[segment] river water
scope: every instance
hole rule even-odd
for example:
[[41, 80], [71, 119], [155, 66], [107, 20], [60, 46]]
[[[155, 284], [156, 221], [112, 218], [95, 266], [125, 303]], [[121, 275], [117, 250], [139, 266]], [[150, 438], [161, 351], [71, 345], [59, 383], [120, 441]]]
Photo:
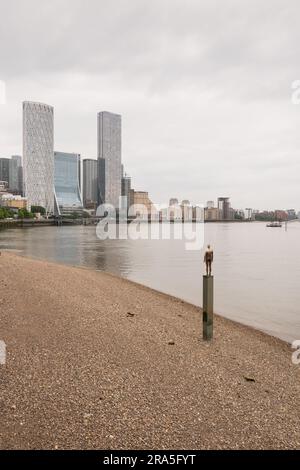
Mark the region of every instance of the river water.
[[[273, 335], [289, 341], [300, 339], [300, 223], [296, 221], [288, 224], [288, 228], [267, 228], [265, 223], [213, 223], [204, 225], [205, 243], [211, 243], [214, 250], [213, 272], [215, 281], [215, 312], [229, 318], [254, 327]], [[0, 230], [0, 249], [14, 250], [28, 256], [110, 272], [183, 299], [200, 306], [202, 299], [203, 250], [187, 251], [184, 240], [98, 240], [95, 226], [55, 226]]]

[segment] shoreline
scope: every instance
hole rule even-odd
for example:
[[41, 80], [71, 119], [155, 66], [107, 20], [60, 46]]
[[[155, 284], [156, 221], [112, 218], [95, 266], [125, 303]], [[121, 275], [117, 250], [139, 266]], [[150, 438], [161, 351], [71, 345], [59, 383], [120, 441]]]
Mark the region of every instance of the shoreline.
[[[52, 261], [45, 259], [37, 257], [29, 256], [17, 250], [13, 249], [2, 249], [2, 252], [10, 253], [14, 255], [14, 256], [18, 256], [26, 259], [50, 263], [51, 264], [70, 267], [77, 269], [81, 269], [110, 276], [117, 279], [121, 279], [137, 286], [151, 291], [154, 293], [162, 295], [179, 302], [186, 304], [191, 307], [194, 307], [200, 310], [202, 315], [202, 307], [187, 300], [168, 293], [163, 291], [158, 290], [144, 284], [138, 282], [107, 271], [98, 270], [90, 267], [84, 266], [65, 263], [64, 262]], [[266, 335], [279, 340], [291, 347], [292, 342], [286, 339], [274, 335], [269, 332], [255, 327], [250, 324], [243, 323], [236, 320], [230, 318], [221, 313], [214, 312], [214, 317], [216, 316], [228, 321], [234, 324], [238, 325], [243, 326], [261, 334]]]
[[0, 258], [0, 339], [7, 343], [7, 364], [0, 367], [2, 386], [0, 392], [1, 413], [0, 448], [29, 449], [50, 448], [173, 449], [235, 449], [300, 448], [299, 418], [300, 367], [291, 363], [292, 350], [288, 343], [246, 325], [215, 315], [214, 340], [210, 343], [203, 342], [201, 308], [169, 295], [112, 274], [30, 258], [3, 251]]

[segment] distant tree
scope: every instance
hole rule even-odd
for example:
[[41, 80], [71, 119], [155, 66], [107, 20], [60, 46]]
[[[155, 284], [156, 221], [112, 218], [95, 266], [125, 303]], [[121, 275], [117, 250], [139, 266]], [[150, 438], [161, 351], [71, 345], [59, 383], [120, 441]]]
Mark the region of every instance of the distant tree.
[[35, 214], [36, 213], [41, 213], [39, 214], [44, 215], [46, 212], [45, 208], [41, 206], [31, 206], [31, 213]]
[[20, 219], [29, 218], [33, 218], [34, 216], [34, 214], [33, 214], [26, 209], [19, 209], [18, 212], [18, 218]]
[[265, 212], [261, 213], [255, 214], [255, 220], [258, 221], [273, 221], [274, 219], [274, 213], [272, 212]]
[[4, 219], [11, 218], [14, 216], [13, 210], [12, 212], [9, 208], [4, 207], [0, 207], [0, 219]]
[[80, 218], [80, 214], [77, 212], [75, 211], [70, 214], [70, 218], [75, 219], [76, 219]]

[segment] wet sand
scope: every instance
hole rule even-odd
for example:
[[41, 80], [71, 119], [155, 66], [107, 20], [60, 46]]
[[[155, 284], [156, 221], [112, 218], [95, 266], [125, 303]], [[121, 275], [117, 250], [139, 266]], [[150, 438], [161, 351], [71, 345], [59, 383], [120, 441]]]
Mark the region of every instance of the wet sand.
[[7, 365], [0, 365], [0, 449], [247, 449], [300, 448], [300, 367], [291, 363], [292, 348], [285, 342], [215, 315], [214, 340], [206, 344], [201, 338], [202, 324], [201, 309], [174, 298], [109, 274], [25, 258], [4, 251], [0, 258], [0, 337], [7, 345]]

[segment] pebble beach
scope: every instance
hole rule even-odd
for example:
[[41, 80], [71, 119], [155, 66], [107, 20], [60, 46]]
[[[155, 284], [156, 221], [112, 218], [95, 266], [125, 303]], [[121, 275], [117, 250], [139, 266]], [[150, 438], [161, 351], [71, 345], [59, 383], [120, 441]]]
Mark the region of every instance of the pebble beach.
[[22, 257], [9, 252], [2, 252], [0, 259], [0, 339], [6, 343], [6, 363], [0, 366], [0, 449], [300, 449], [300, 366], [292, 363], [292, 350], [289, 344], [251, 328], [214, 315], [214, 339], [210, 342], [202, 341], [202, 312], [198, 307], [110, 274]]

